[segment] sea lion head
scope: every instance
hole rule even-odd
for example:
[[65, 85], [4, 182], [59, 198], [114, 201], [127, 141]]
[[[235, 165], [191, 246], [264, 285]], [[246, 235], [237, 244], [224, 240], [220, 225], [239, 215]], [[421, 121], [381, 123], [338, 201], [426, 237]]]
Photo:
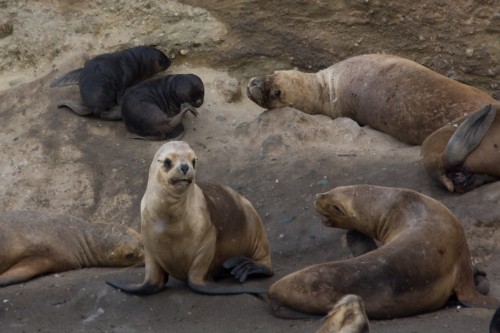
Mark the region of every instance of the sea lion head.
[[135, 59], [139, 60], [138, 63], [142, 64], [142, 71], [147, 72], [153, 74], [162, 72], [166, 70], [171, 64], [171, 60], [161, 51], [153, 46], [139, 46], [129, 49], [133, 54]]
[[[100, 249], [105, 257], [105, 261], [110, 265], [119, 266], [131, 266], [140, 264], [144, 262], [144, 258], [143, 247], [140, 234], [136, 231], [122, 225], [108, 225], [109, 229], [105, 228], [102, 233], [103, 234], [96, 236], [100, 239], [99, 243], [106, 248]], [[98, 248], [99, 246], [94, 247]]]
[[317, 211], [322, 217], [322, 222], [325, 226], [348, 229], [352, 218], [352, 202], [347, 194], [339, 188], [335, 188], [326, 193], [322, 193], [315, 195], [314, 204]]
[[193, 74], [178, 74], [180, 75], [175, 75], [172, 82], [174, 89], [173, 93], [174, 93], [176, 101], [180, 104], [184, 103], [188, 103], [194, 107], [198, 108], [203, 104], [204, 96], [204, 85], [201, 79], [197, 76]]
[[333, 309], [332, 309], [323, 320], [325, 322], [317, 333], [330, 333], [341, 332], [364, 333], [369, 333], [369, 324], [361, 297], [350, 294], [345, 296], [337, 302]]
[[172, 191], [178, 193], [183, 193], [189, 188], [194, 181], [195, 177], [196, 157], [195, 153], [187, 143], [183, 141], [170, 141], [161, 146], [157, 152], [151, 166], [150, 173], [150, 179], [154, 179], [157, 184], [161, 184], [167, 191]]
[[272, 109], [289, 106], [290, 107], [294, 107], [294, 100], [300, 98], [300, 94], [307, 93], [306, 87], [303, 87], [304, 83], [303, 76], [305, 74], [298, 71], [288, 70], [290, 71], [277, 71], [273, 74], [260, 77], [254, 77], [250, 79], [247, 88], [246, 93], [249, 99], [263, 108]]

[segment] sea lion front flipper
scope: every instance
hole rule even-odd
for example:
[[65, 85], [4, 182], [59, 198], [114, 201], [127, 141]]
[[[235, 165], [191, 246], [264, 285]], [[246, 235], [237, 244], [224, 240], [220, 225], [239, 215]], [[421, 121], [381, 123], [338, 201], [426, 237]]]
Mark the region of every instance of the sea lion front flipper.
[[378, 248], [377, 243], [371, 238], [365, 235], [354, 229], [347, 230], [346, 237], [347, 245], [352, 255], [355, 257], [362, 255]]
[[454, 166], [461, 165], [467, 157], [479, 144], [486, 133], [489, 129], [496, 115], [496, 108], [490, 104], [486, 106], [474, 113], [460, 124], [457, 129], [451, 137], [445, 149], [445, 159], [450, 166]]
[[83, 69], [84, 68], [81, 68], [74, 70], [67, 73], [53, 81], [50, 85], [51, 88], [72, 85], [78, 85], [79, 83], [80, 74]]
[[107, 279], [106, 282], [109, 285], [129, 294], [142, 295], [148, 295], [156, 293], [162, 290], [168, 281], [169, 276], [161, 267], [145, 250], [145, 266], [146, 272], [144, 281], [142, 284], [134, 283], [129, 283], [113, 279]]
[[232, 257], [223, 262], [223, 267], [227, 269], [231, 269], [231, 273], [235, 278], [241, 282], [245, 281], [248, 275], [258, 274], [259, 275], [269, 276], [273, 276], [274, 272], [266, 266], [262, 264], [258, 263], [251, 259], [247, 257], [241, 256], [236, 257]]
[[0, 275], [0, 287], [4, 287], [10, 285], [23, 282], [31, 279], [41, 274], [49, 272], [53, 265], [53, 263], [50, 259], [34, 257], [35, 258], [25, 259], [17, 263], [8, 270]]
[[62, 108], [65, 107], [69, 109], [79, 116], [89, 116], [93, 114], [92, 110], [86, 106], [78, 102], [72, 101], [63, 101], [58, 104], [57, 105], [58, 108]]
[[490, 284], [486, 273], [475, 266], [473, 267], [474, 277], [474, 283], [476, 287], [477, 291], [484, 295], [488, 294], [490, 290]]
[[195, 283], [188, 279], [187, 283], [190, 288], [195, 291], [202, 294], [216, 295], [233, 294], [267, 294], [267, 288], [241, 286], [237, 285], [233, 286], [227, 286], [214, 283], [202, 282], [204, 283]]
[[158, 284], [153, 284], [148, 281], [144, 281], [142, 284], [132, 283], [128, 283], [123, 281], [112, 279], [107, 279], [105, 282], [109, 285], [122, 291], [130, 294], [139, 295], [150, 295], [161, 291], [164, 287], [163, 283], [160, 287]]

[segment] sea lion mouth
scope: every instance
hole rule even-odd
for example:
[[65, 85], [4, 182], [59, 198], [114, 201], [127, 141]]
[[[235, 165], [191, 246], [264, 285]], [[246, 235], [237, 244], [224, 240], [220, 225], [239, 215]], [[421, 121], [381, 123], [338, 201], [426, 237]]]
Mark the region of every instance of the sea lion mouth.
[[182, 178], [180, 179], [170, 179], [169, 182], [171, 185], [184, 184], [190, 184], [192, 183], [192, 179]]

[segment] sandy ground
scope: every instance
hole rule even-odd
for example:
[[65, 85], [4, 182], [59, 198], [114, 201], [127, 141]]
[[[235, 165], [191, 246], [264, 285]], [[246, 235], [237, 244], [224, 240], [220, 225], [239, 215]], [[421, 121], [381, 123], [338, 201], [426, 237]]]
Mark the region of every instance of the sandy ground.
[[[420, 164], [420, 147], [405, 145], [383, 134], [344, 118], [332, 120], [323, 116], [309, 116], [293, 109], [263, 110], [248, 100], [244, 95], [229, 104], [225, 99], [230, 89], [224, 86], [239, 80], [239, 91], [243, 92], [244, 78], [255, 64], [242, 63], [245, 73], [235, 74], [234, 68], [211, 68], [202, 65], [198, 58], [189, 56], [195, 49], [210, 50], [217, 40], [232, 39], [220, 36], [229, 25], [222, 25], [206, 11], [168, 1], [159, 8], [149, 7], [148, 12], [169, 13], [172, 27], [194, 16], [201, 25], [211, 22], [210, 33], [190, 44], [190, 35], [162, 49], [169, 54], [177, 54], [169, 73], [196, 73], [205, 82], [206, 98], [197, 118], [188, 115], [184, 121], [187, 132], [183, 139], [191, 145], [199, 156], [197, 179], [230, 185], [248, 198], [255, 206], [263, 218], [271, 244], [276, 275], [272, 278], [253, 281], [249, 284], [268, 285], [286, 274], [313, 263], [348, 258], [343, 231], [323, 227], [312, 206], [313, 196], [339, 185], [352, 184], [369, 184], [410, 188], [438, 199], [450, 208], [463, 222], [474, 262], [487, 272], [493, 296], [500, 298], [500, 262], [499, 258], [500, 222], [500, 182], [493, 183], [463, 195], [449, 194], [429, 180]], [[78, 117], [69, 111], [56, 108], [57, 100], [79, 97], [77, 87], [50, 89], [49, 82], [66, 71], [80, 66], [85, 58], [102, 50], [119, 48], [118, 34], [127, 37], [131, 27], [112, 26], [118, 32], [105, 38], [103, 23], [91, 26], [100, 43], [90, 44], [91, 39], [85, 34], [85, 48], [77, 38], [69, 39], [57, 55], [44, 58], [39, 72], [21, 66], [25, 58], [15, 65], [18, 81], [3, 67], [2, 82], [11, 87], [0, 92], [1, 145], [0, 172], [0, 210], [24, 209], [45, 210], [72, 214], [90, 221], [126, 224], [135, 228], [139, 227], [139, 203], [145, 188], [148, 168], [154, 153], [162, 143], [128, 139], [123, 123]], [[48, 275], [23, 284], [0, 289], [0, 327], [7, 332], [256, 332], [313, 332], [321, 324], [319, 319], [289, 321], [272, 317], [267, 301], [249, 295], [229, 296], [206, 296], [193, 293], [182, 283], [172, 280], [165, 291], [149, 297], [128, 296], [107, 286], [104, 281], [108, 275], [141, 282], [144, 268], [93, 268]], [[372, 332], [486, 332], [493, 310], [450, 307], [438, 311], [409, 318], [371, 322]], [[97, 2], [89, 2], [91, 8], [64, 8], [61, 1], [36, 2], [31, 12], [61, 20], [43, 5], [77, 15], [79, 10], [98, 23], [100, 18], [92, 15]], [[138, 42], [149, 42], [152, 34], [145, 28], [136, 33]], [[114, 9], [125, 13], [131, 9], [118, 0]], [[15, 34], [0, 41], [11, 44]], [[187, 57], [180, 56], [180, 50], [188, 50]]]

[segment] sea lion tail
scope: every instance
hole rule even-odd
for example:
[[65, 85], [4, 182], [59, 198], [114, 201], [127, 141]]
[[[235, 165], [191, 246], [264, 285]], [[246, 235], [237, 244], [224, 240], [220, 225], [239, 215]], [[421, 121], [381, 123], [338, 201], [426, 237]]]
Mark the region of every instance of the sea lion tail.
[[79, 69], [74, 70], [67, 73], [53, 81], [50, 85], [51, 88], [57, 87], [61, 87], [71, 85], [78, 85], [79, 83], [80, 74], [83, 68], [79, 68]]

